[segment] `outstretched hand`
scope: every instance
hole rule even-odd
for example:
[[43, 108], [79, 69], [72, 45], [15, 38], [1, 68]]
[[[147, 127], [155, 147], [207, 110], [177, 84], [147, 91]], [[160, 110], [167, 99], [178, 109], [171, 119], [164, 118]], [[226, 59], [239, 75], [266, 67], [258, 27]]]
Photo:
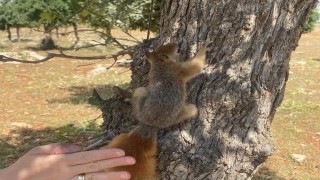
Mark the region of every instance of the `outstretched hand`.
[[92, 180], [90, 179], [99, 180], [115, 180], [130, 179], [130, 174], [127, 172], [99, 172], [99, 171], [118, 166], [129, 165], [135, 164], [135, 160], [133, 157], [125, 156], [124, 150], [113, 148], [81, 152], [82, 148], [79, 146], [74, 145], [48, 144], [50, 145], [41, 146], [33, 148], [14, 163], [6, 169], [0, 170], [0, 180], [46, 180], [50, 179], [65, 180], [77, 180], [79, 174], [85, 174], [85, 180]]

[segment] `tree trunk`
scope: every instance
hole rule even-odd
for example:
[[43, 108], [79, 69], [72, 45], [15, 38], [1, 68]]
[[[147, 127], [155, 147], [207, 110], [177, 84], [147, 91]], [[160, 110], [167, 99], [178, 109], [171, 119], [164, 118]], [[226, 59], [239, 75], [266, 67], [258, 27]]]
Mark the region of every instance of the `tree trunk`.
[[6, 28], [7, 32], [8, 36], [7, 36], [9, 41], [12, 42], [12, 36], [11, 32], [10, 27], [8, 27]]
[[[183, 56], [182, 60], [186, 60], [194, 54], [201, 44], [210, 41], [209, 48], [207, 52], [207, 65], [202, 74], [188, 83], [189, 102], [196, 104], [199, 109], [198, 117], [186, 123], [159, 132], [158, 157], [158, 179], [191, 179], [246, 179], [251, 178], [260, 165], [273, 153], [274, 149], [270, 133], [270, 126], [275, 113], [283, 98], [286, 83], [288, 76], [290, 55], [296, 46], [302, 32], [302, 27], [306, 20], [307, 16], [315, 5], [318, 0], [306, 0], [234, 1], [214, 1], [172, 0], [162, 2], [159, 37], [146, 42], [139, 47], [133, 57], [131, 88], [146, 86], [147, 82], [148, 65], [144, 56], [144, 50], [149, 47], [153, 48], [167, 42], [176, 42], [180, 45], [179, 51]], [[136, 122], [132, 119], [130, 105], [117, 96], [105, 101], [102, 109], [105, 122], [104, 126], [107, 130], [106, 139], [111, 139], [114, 135], [129, 131]]]
[[41, 41], [40, 48], [42, 50], [50, 50], [57, 49], [57, 47], [54, 42], [52, 38], [52, 31], [49, 31], [48, 33], [48, 27], [51, 27], [49, 26], [44, 26], [45, 34], [45, 39], [44, 37]]
[[80, 40], [79, 34], [78, 31], [78, 27], [76, 23], [72, 23], [73, 28], [74, 30], [74, 34], [76, 38], [76, 40], [73, 45], [72, 48], [76, 47]]
[[57, 26], [56, 31], [56, 36], [58, 40], [60, 36], [59, 35], [59, 28]]
[[20, 34], [20, 27], [16, 27], [17, 41], [20, 42], [21, 41]]

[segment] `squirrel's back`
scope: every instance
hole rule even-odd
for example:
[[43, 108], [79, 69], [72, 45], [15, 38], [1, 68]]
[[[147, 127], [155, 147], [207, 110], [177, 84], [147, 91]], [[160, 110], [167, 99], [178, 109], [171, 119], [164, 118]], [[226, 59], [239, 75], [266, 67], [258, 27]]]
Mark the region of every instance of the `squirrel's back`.
[[182, 79], [176, 73], [174, 69], [169, 65], [162, 63], [154, 63], [150, 70], [149, 75], [149, 85], [146, 87], [148, 95], [146, 98], [138, 98], [141, 100], [139, 102], [135, 100], [133, 101], [138, 102], [133, 105], [135, 109], [135, 116], [139, 121], [142, 120], [146, 123], [153, 122], [164, 128], [172, 122], [175, 121], [181, 112], [186, 97], [185, 93], [185, 84]]

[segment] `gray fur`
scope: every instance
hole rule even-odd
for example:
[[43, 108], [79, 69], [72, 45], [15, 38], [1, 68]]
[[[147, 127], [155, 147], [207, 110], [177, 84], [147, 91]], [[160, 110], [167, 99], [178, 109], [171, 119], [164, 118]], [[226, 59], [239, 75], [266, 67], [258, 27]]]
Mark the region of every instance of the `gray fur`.
[[[141, 87], [136, 89], [133, 95], [132, 101], [134, 117], [142, 124], [158, 128], [166, 128], [181, 122], [195, 116], [197, 112], [197, 108], [194, 105], [186, 104], [186, 82], [193, 77], [201, 73], [204, 62], [204, 55], [205, 51], [199, 56], [198, 56], [189, 62], [179, 62], [179, 55], [175, 52], [177, 48], [175, 44], [169, 44], [159, 47], [156, 51], [152, 53], [147, 52], [146, 55], [151, 66], [149, 74], [149, 83], [147, 87]], [[161, 53], [161, 56], [158, 54]]]

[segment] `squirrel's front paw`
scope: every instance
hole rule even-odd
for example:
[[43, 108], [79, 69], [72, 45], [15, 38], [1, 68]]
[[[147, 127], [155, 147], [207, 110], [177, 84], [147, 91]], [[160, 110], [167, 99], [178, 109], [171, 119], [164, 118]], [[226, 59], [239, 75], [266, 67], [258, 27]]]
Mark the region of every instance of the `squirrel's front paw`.
[[135, 97], [139, 97], [138, 96], [140, 97], [149, 95], [148, 94], [148, 92], [146, 88], [146, 87], [140, 87], [136, 89], [135, 88], [133, 96]]

